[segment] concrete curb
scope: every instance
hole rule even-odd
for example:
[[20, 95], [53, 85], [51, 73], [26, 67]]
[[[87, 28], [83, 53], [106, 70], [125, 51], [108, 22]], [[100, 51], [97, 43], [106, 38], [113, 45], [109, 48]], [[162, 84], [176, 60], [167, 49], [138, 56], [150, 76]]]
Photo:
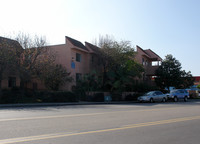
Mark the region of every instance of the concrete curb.
[[79, 102], [63, 103], [34, 103], [18, 104], [0, 104], [0, 108], [7, 108], [11, 107], [9, 108], [16, 107], [35, 107], [39, 106], [37, 107], [48, 106], [65, 106], [70, 105], [68, 106], [73, 105], [99, 105], [103, 104], [101, 105], [106, 104], [126, 104], [137, 103], [137, 101], [133, 101], [129, 102]]
[[[34, 103], [18, 104], [0, 104], [0, 109], [3, 108], [8, 108], [23, 107], [38, 107], [53, 106], [63, 106], [78, 105], [97, 105], [112, 104], [134, 104], [138, 103], [139, 105], [139, 102], [137, 101], [117, 101], [115, 102], [78, 102], [62, 103]], [[200, 99], [189, 99], [188, 102], [200, 102]], [[169, 103], [175, 103], [170, 101], [169, 101]]]

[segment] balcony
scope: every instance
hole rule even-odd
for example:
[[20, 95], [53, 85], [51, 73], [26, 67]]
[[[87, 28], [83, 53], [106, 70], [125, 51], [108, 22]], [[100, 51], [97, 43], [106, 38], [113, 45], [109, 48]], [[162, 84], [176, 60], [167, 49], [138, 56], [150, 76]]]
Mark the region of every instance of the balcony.
[[160, 67], [158, 66], [144, 66], [145, 71], [147, 76], [155, 76], [155, 74], [156, 70]]

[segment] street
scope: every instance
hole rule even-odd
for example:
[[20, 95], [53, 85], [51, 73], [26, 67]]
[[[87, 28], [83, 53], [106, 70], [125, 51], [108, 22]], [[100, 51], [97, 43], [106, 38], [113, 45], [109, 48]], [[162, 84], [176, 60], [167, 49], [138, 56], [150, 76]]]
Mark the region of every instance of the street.
[[52, 106], [29, 107], [7, 108], [0, 108], [0, 144], [79, 144], [170, 144], [199, 144], [200, 140], [200, 101], [190, 101], [188, 102], [181, 102], [173, 103], [175, 102], [159, 103], [143, 103], [121, 104], [116, 104], [86, 105]]

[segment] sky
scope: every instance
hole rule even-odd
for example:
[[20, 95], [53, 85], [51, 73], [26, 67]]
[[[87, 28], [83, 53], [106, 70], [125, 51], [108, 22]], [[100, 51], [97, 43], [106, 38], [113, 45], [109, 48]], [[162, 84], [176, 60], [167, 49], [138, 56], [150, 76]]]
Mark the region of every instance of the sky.
[[45, 36], [50, 45], [65, 43], [65, 36], [69, 36], [82, 42], [83, 43], [86, 41], [91, 43], [101, 35], [103, 36], [108, 35], [113, 36], [118, 41], [124, 40], [127, 41], [131, 41], [133, 46], [138, 45], [144, 49], [150, 49], [157, 53], [164, 60], [166, 55], [171, 54], [182, 64], [182, 69], [190, 72], [195, 76], [200, 76], [200, 69], [198, 62], [200, 58], [200, 0], [0, 0], [0, 36], [5, 36], [12, 37], [20, 32], [29, 33], [27, 34], [34, 35]]

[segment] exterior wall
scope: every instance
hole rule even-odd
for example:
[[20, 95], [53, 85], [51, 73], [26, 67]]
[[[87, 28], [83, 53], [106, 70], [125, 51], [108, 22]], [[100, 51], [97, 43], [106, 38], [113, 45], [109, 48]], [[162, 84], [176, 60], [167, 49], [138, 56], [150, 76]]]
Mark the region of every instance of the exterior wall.
[[97, 55], [95, 54], [90, 54], [89, 67], [90, 71], [94, 71], [99, 72], [97, 71], [102, 71], [102, 67], [99, 61], [99, 59]]
[[[69, 83], [65, 83], [67, 84], [60, 89], [67, 90], [71, 90], [72, 88], [72, 86], [76, 85], [76, 75], [77, 73], [82, 75], [87, 74], [90, 72], [89, 61], [90, 63], [90, 54], [86, 51], [76, 47], [73, 45], [66, 39], [66, 44], [53, 46], [50, 46], [50, 49], [55, 52], [56, 56], [56, 62], [57, 64], [61, 64], [62, 66], [66, 67], [67, 71], [70, 72], [73, 79], [73, 82]], [[81, 60], [80, 62], [76, 61], [76, 55], [77, 53], [81, 55]], [[75, 64], [75, 66], [74, 68], [70, 65], [73, 63]]]
[[[9, 87], [9, 77], [8, 77], [4, 79], [3, 79], [1, 83], [2, 85], [1, 84], [2, 89], [8, 89], [12, 87]], [[20, 78], [16, 76], [11, 76], [16, 78], [16, 86], [19, 87], [20, 87]]]
[[139, 63], [143, 65], [143, 63], [142, 59], [144, 59], [146, 61], [147, 59], [148, 63], [152, 63], [151, 62], [148, 58], [148, 55], [144, 53], [141, 49], [142, 48], [137, 48], [137, 53], [135, 57], [135, 60]]

